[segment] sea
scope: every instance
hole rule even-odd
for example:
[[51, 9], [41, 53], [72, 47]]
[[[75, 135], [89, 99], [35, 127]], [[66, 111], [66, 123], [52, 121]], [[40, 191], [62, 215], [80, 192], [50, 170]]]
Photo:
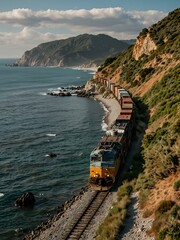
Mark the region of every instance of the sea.
[[[94, 75], [93, 71], [54, 67], [14, 67], [8, 66], [14, 63], [17, 59], [0, 59], [0, 240], [19, 240], [26, 233], [34, 229], [39, 224], [46, 220], [67, 200], [78, 193], [88, 183], [89, 171], [89, 157], [90, 153], [99, 141], [103, 133], [103, 121], [105, 113], [104, 107], [96, 101], [92, 99], [74, 96], [68, 97], [58, 97], [47, 95], [47, 92], [71, 85], [82, 85]], [[15, 200], [27, 191], [33, 192], [36, 202], [34, 207], [30, 209], [25, 209], [15, 206]], [[57, 154], [54, 158], [47, 157], [50, 152]]]

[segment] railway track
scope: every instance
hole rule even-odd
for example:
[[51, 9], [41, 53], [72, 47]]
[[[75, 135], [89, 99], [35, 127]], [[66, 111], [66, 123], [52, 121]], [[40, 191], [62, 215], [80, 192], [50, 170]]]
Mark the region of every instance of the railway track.
[[75, 218], [75, 222], [69, 226], [69, 227], [64, 233], [61, 237], [61, 240], [79, 240], [89, 224], [104, 201], [107, 196], [109, 192], [110, 191], [104, 192], [95, 191], [89, 203], [76, 220]]

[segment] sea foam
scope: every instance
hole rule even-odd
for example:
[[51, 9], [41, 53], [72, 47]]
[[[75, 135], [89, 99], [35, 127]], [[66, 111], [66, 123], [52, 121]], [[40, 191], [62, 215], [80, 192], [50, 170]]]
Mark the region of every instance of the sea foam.
[[0, 197], [3, 197], [5, 195], [2, 193], [0, 193]]
[[108, 127], [108, 126], [104, 121], [104, 119], [101, 124], [102, 129], [103, 131], [107, 131]]
[[48, 94], [46, 93], [42, 92], [38, 93], [43, 96], [46, 96]]
[[105, 119], [106, 117], [109, 113], [109, 111], [107, 107], [101, 102], [100, 103], [103, 108], [105, 112], [105, 116], [103, 117], [101, 125], [103, 131], [107, 131], [108, 127], [109, 126], [105, 123]]
[[53, 133], [49, 133], [47, 134], [46, 135], [46, 136], [53, 137], [55, 137], [57, 135]]

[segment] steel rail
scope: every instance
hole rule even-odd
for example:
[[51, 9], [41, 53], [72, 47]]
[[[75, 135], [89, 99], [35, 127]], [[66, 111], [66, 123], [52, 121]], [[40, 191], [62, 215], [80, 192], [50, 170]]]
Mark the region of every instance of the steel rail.
[[104, 201], [107, 196], [109, 192], [110, 191], [102, 192], [96, 191], [95, 194], [80, 216], [79, 217], [74, 224], [70, 225], [68, 231], [67, 231], [61, 236], [61, 240], [79, 240], [94, 216]]

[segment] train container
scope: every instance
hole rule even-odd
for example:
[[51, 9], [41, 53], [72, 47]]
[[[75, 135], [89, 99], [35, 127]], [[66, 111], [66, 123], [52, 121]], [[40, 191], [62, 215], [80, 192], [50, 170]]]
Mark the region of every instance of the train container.
[[110, 85], [110, 89], [113, 93], [114, 87], [114, 83], [111, 83]]
[[109, 88], [109, 82], [110, 81], [106, 80], [106, 87]]
[[115, 89], [116, 85], [114, 83], [113, 90], [114, 91], [112, 91], [115, 96]]
[[127, 91], [123, 89], [119, 89], [118, 92], [118, 100], [121, 100], [122, 97], [130, 97], [130, 95]]
[[107, 79], [105, 79], [104, 82], [105, 87], [107, 87]]
[[126, 122], [122, 122], [118, 123], [114, 122], [116, 123], [112, 126], [112, 130], [114, 131], [114, 136], [120, 136], [118, 135], [123, 134], [123, 137], [121, 142], [123, 147], [123, 151], [124, 157], [125, 157], [127, 153], [129, 135], [131, 134], [130, 132], [129, 123], [128, 121]]
[[109, 80], [107, 84], [108, 89], [110, 89], [110, 84], [111, 84]]
[[121, 99], [120, 104], [122, 109], [133, 109], [133, 102], [131, 97], [124, 97], [124, 95]]
[[120, 87], [121, 86], [117, 85], [115, 87], [115, 93], [114, 94], [117, 99], [118, 99], [118, 92], [120, 91], [118, 91]]
[[126, 123], [130, 121], [131, 121], [132, 117], [132, 115], [130, 114], [120, 114], [117, 118], [115, 122], [116, 122], [116, 124], [120, 123], [124, 122], [122, 123]]
[[130, 112], [125, 112], [125, 110], [123, 114], [122, 111], [119, 116], [117, 118], [115, 122], [116, 125], [121, 124], [127, 123], [128, 125], [128, 138], [127, 136], [128, 142], [128, 146], [130, 145], [132, 132], [133, 132], [134, 124], [134, 114], [132, 110], [127, 110]]
[[112, 84], [109, 80], [109, 88], [111, 91], [111, 86], [113, 83]]

